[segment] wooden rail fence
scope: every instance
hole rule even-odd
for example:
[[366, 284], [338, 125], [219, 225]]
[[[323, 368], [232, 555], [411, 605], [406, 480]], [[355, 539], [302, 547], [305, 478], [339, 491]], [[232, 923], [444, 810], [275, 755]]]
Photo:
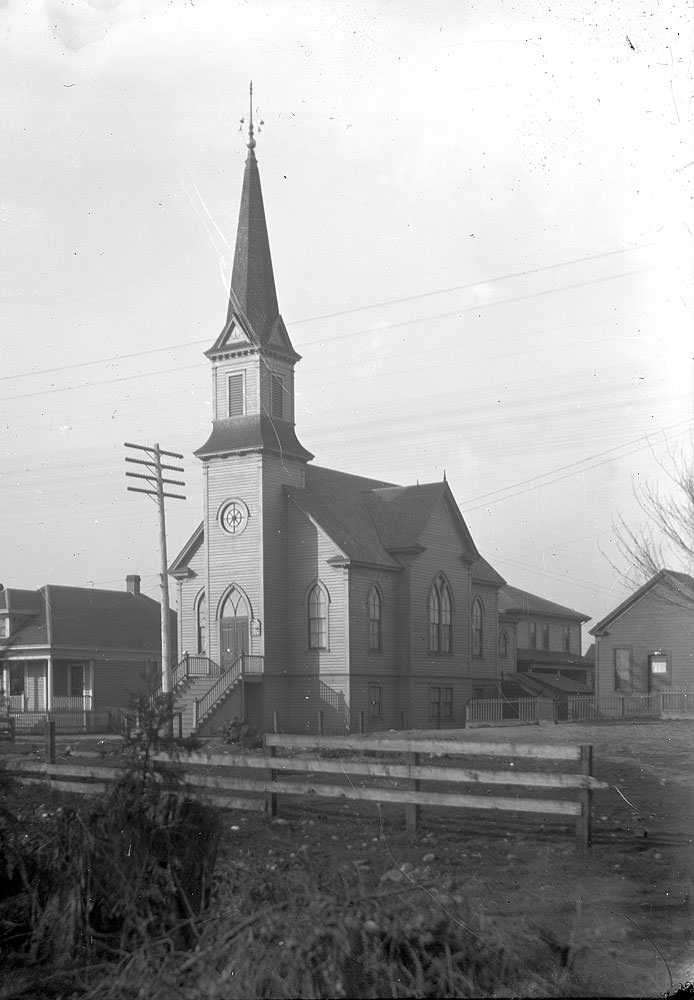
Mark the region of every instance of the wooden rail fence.
[[[422, 807], [500, 811], [571, 817], [575, 820], [577, 846], [585, 850], [591, 843], [593, 791], [609, 787], [592, 775], [592, 746], [434, 739], [407, 739], [380, 737], [313, 737], [267, 734], [264, 753], [193, 753], [176, 762], [163, 753], [153, 757], [159, 768], [176, 767], [182, 791], [226, 808], [264, 811], [271, 816], [277, 815], [281, 798], [295, 795], [317, 800], [324, 798], [404, 805], [407, 829], [415, 832]], [[57, 763], [9, 758], [5, 769], [24, 780], [46, 781], [63, 790], [102, 792], [122, 771], [122, 766]], [[490, 758], [485, 767], [469, 766], [479, 758]], [[556, 771], [557, 766], [574, 766], [574, 771]], [[496, 795], [496, 789], [505, 786], [509, 791]]]

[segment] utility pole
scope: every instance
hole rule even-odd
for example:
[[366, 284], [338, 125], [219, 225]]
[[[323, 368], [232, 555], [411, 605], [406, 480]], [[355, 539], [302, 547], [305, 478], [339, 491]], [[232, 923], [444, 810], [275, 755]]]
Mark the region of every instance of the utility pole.
[[162, 464], [162, 456], [169, 458], [182, 459], [183, 455], [160, 449], [158, 443], [151, 447], [126, 442], [125, 447], [144, 452], [147, 456], [146, 460], [127, 456], [124, 461], [146, 467], [147, 472], [126, 472], [126, 476], [143, 480], [149, 488], [127, 486], [128, 491], [143, 493], [154, 497], [159, 506], [160, 559], [161, 611], [161, 659], [162, 693], [171, 693], [170, 673], [170, 623], [165, 514], [165, 498], [186, 499], [184, 495], [166, 492], [167, 486], [186, 486], [183, 481], [164, 478], [164, 472], [184, 472], [183, 467]]

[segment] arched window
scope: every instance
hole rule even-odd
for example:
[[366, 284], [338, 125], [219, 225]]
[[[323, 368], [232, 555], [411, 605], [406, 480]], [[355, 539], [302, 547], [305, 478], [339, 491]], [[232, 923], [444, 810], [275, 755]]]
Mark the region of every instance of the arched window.
[[438, 576], [429, 591], [428, 612], [429, 651], [437, 653], [452, 653], [452, 600], [450, 590], [443, 576]]
[[472, 605], [471, 614], [472, 638], [472, 655], [478, 657], [483, 656], [483, 609], [482, 604], [479, 598], [475, 598]]
[[509, 644], [508, 640], [508, 636], [506, 632], [502, 631], [499, 635], [498, 646], [498, 653], [501, 658], [508, 658], [508, 648]]
[[369, 592], [368, 602], [369, 640], [369, 650], [381, 650], [382, 599], [379, 589], [374, 585]]
[[308, 596], [308, 643], [310, 649], [325, 649], [328, 645], [328, 599], [326, 593], [320, 584], [316, 583], [311, 589]]
[[198, 598], [196, 612], [196, 631], [197, 639], [196, 643], [197, 647], [196, 652], [202, 655], [207, 655], [207, 612], [206, 597], [203, 591]]

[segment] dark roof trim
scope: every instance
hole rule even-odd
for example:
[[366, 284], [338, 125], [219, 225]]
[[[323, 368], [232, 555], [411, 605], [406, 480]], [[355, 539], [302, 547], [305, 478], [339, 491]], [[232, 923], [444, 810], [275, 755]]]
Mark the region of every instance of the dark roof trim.
[[175, 558], [168, 569], [168, 574], [178, 578], [180, 573], [181, 578], [185, 578], [193, 574], [188, 567], [189, 562], [198, 550], [202, 544], [204, 539], [204, 523], [201, 522], [179, 553]]

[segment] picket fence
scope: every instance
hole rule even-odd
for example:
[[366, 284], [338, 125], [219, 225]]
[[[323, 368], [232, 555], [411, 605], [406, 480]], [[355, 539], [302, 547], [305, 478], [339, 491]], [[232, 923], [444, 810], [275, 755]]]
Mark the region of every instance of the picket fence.
[[494, 698], [471, 700], [466, 707], [466, 725], [495, 724], [513, 722], [536, 723], [542, 721], [579, 721], [594, 718], [659, 717], [694, 714], [694, 692], [684, 689], [672, 689], [648, 694], [618, 694], [602, 696], [598, 699], [595, 695], [570, 695], [557, 699], [532, 697], [518, 699]]

